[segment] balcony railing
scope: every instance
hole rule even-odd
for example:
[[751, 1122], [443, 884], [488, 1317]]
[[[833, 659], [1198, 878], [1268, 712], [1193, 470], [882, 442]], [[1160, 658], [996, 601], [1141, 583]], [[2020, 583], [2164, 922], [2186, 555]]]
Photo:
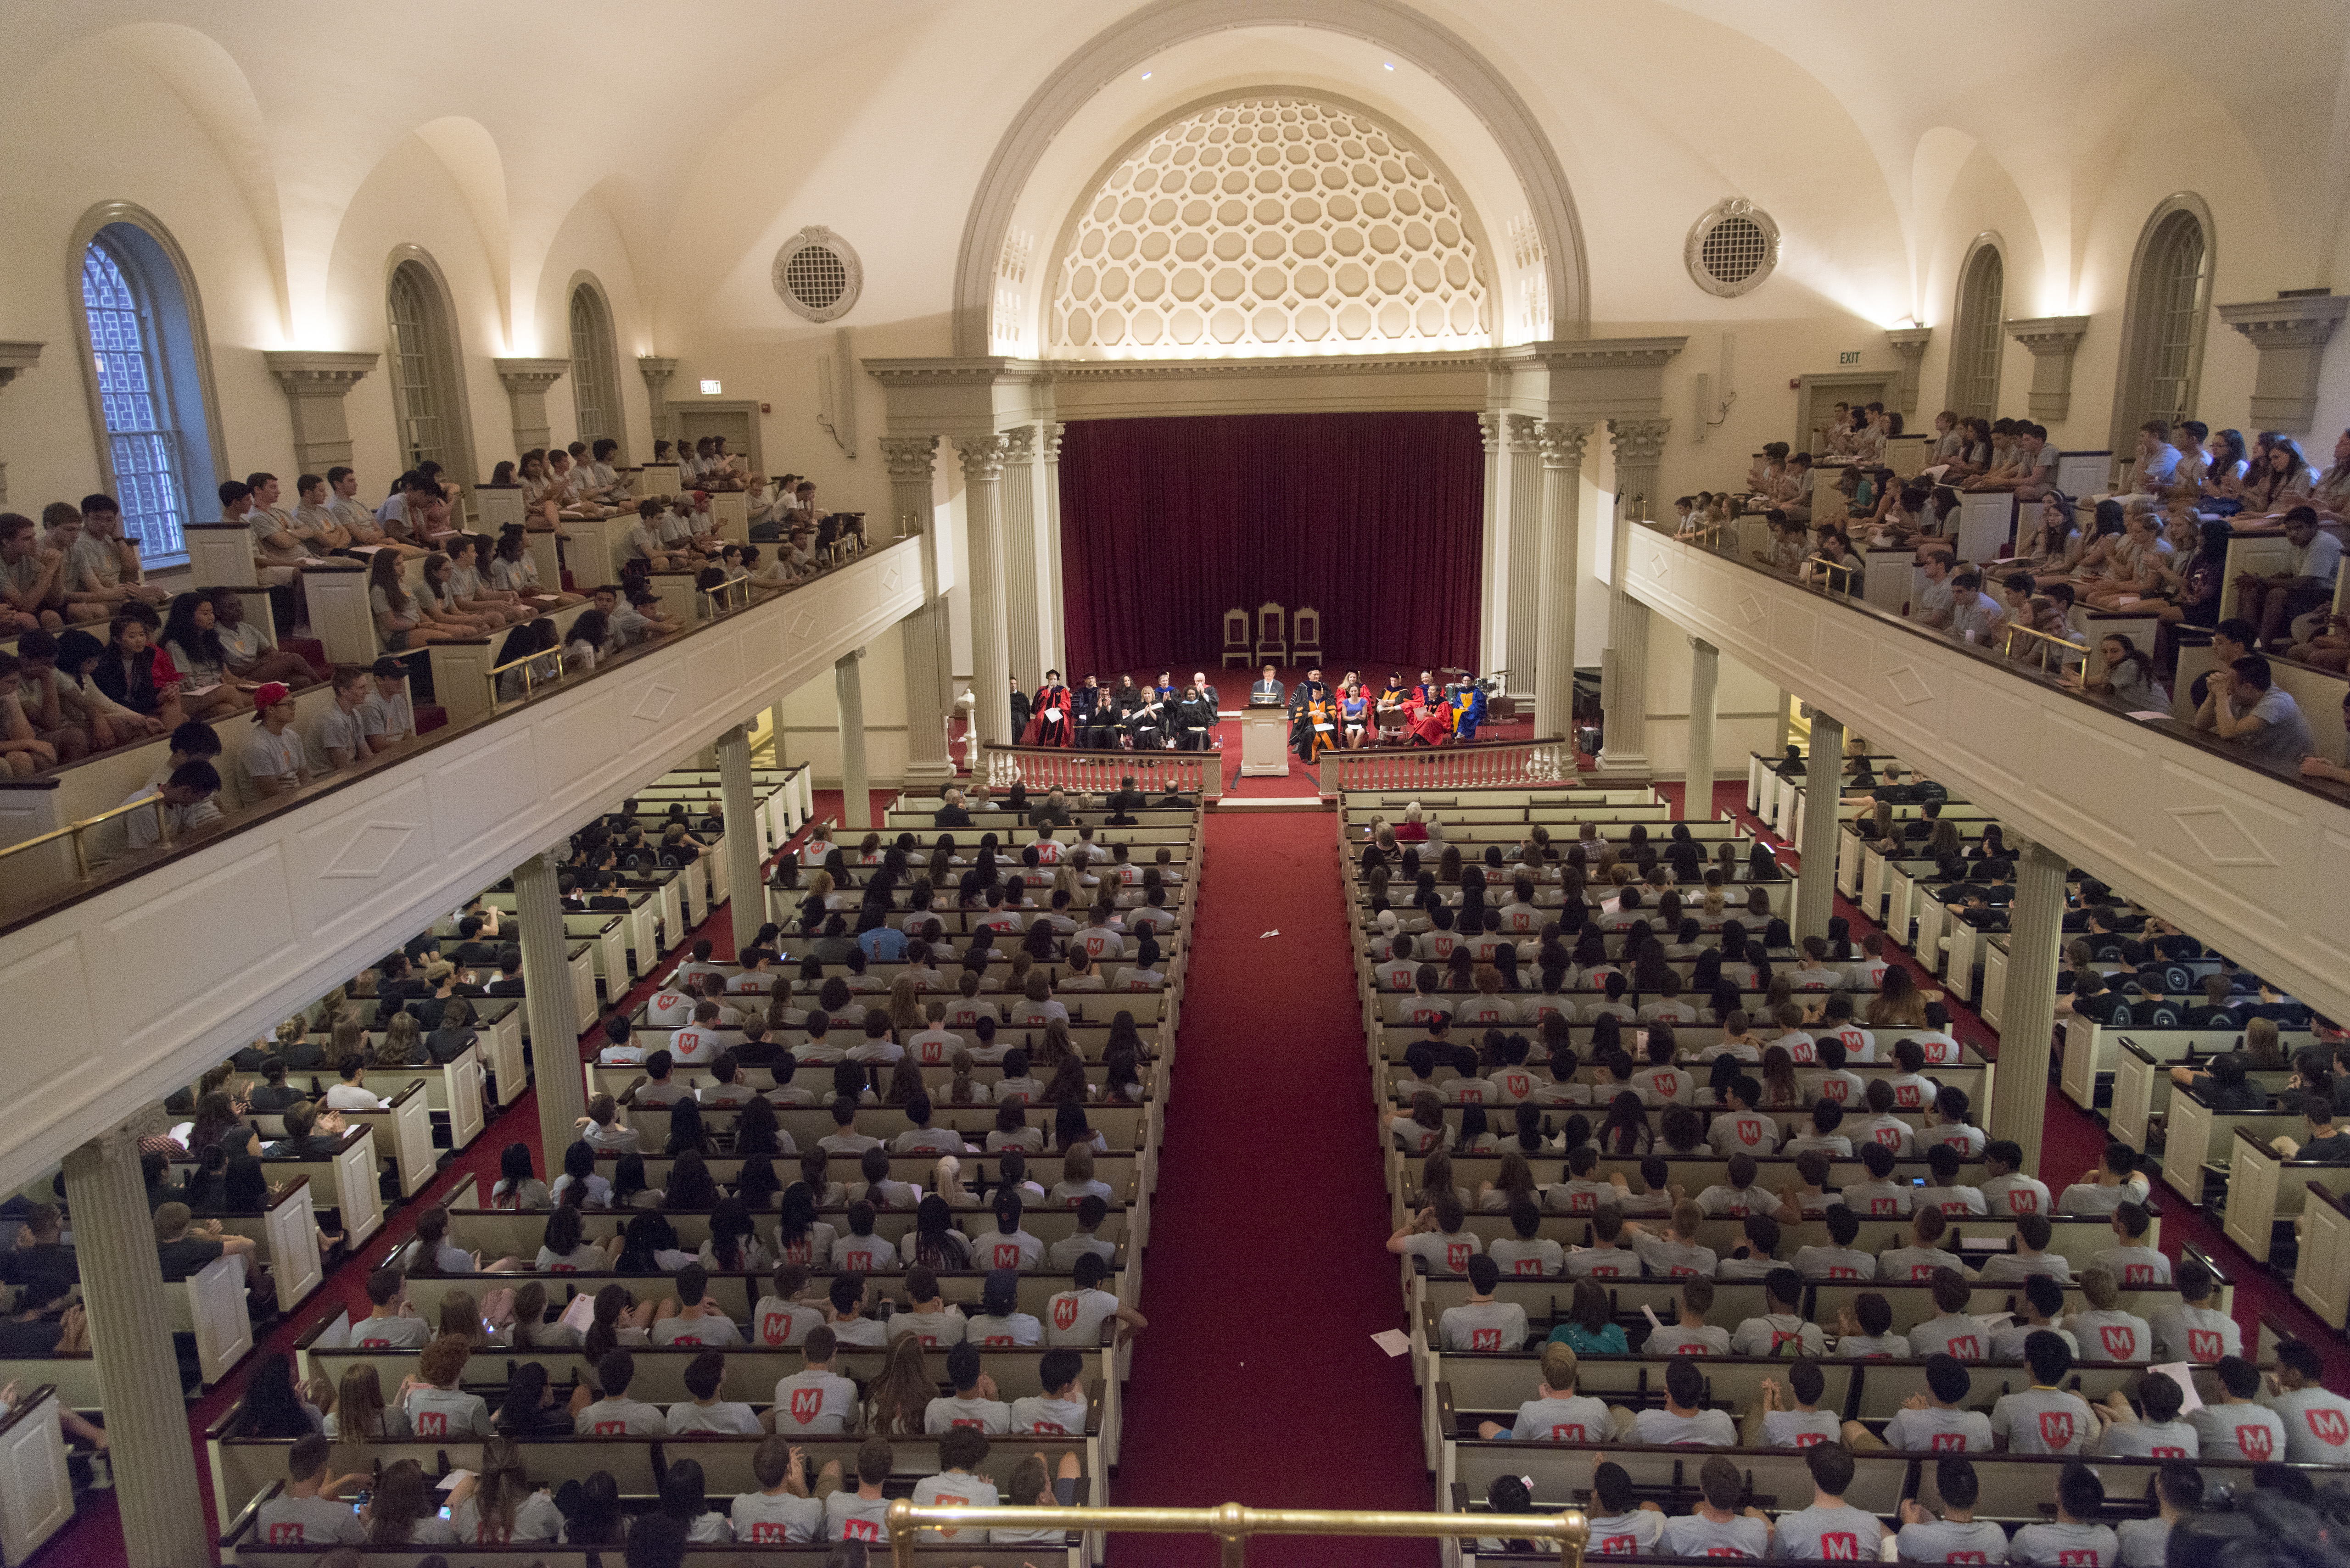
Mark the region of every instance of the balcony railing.
[[1458, 1539], [1493, 1536], [1556, 1546], [1562, 1568], [1581, 1568], [1589, 1529], [1584, 1512], [1506, 1514], [1258, 1509], [1231, 1502], [1214, 1508], [1003, 1507], [923, 1507], [903, 1499], [891, 1503], [886, 1518], [895, 1568], [914, 1568], [919, 1532], [972, 1530], [1207, 1534], [1218, 1538], [1220, 1568], [1243, 1568], [1248, 1540], [1258, 1533], [1313, 1536]]

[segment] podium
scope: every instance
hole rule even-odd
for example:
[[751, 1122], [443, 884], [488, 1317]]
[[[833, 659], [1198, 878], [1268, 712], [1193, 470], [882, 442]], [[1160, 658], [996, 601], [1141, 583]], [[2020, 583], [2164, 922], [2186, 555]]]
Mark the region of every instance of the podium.
[[1241, 777], [1266, 776], [1285, 777], [1290, 774], [1290, 757], [1288, 750], [1289, 718], [1285, 707], [1253, 705], [1243, 710]]

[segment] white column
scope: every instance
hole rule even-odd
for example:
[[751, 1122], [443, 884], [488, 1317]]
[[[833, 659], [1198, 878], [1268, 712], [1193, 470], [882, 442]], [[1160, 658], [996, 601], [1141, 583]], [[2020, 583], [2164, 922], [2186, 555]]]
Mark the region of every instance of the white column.
[[542, 854], [525, 861], [514, 873], [519, 944], [524, 960], [525, 996], [535, 1071], [535, 1087], [546, 1165], [555, 1167], [577, 1135], [577, 1121], [586, 1115], [585, 1075], [577, 1047], [583, 1025], [576, 1017], [567, 957], [568, 948], [555, 866]]
[[1067, 425], [1050, 421], [1041, 427], [1043, 538], [1041, 542], [1045, 568], [1042, 580], [1043, 661], [1062, 670], [1073, 688], [1080, 679], [1068, 669], [1066, 653], [1058, 462]]
[[1535, 737], [1572, 736], [1575, 634], [1575, 577], [1577, 567], [1580, 469], [1588, 427], [1544, 421], [1538, 431], [1543, 472], [1541, 524], [1540, 634], [1536, 653]]
[[[998, 519], [1000, 477], [1009, 448], [1008, 437], [995, 434], [956, 442], [964, 473], [972, 642], [972, 682], [978, 738], [983, 743], [1012, 745], [1008, 696], [1009, 660], [1003, 587], [1004, 562]], [[980, 759], [975, 747], [972, 759], [975, 772]]]
[[1481, 628], [1479, 665], [1482, 673], [1508, 668], [1507, 641], [1511, 570], [1507, 554], [1508, 537], [1504, 472], [1501, 458], [1502, 414], [1482, 412], [1477, 418], [1484, 456], [1482, 540], [1481, 561]]
[[1045, 668], [1041, 630], [1039, 582], [1043, 569], [1036, 514], [1035, 474], [1035, 426], [1022, 424], [1003, 432], [1008, 444], [1000, 489], [1000, 497], [1009, 670], [1030, 691], [1041, 685]]
[[865, 651], [859, 647], [837, 659], [835, 669], [841, 757], [841, 777], [844, 798], [842, 828], [862, 831], [873, 826], [867, 766], [861, 680], [861, 661]]
[[1836, 851], [1840, 822], [1837, 807], [1842, 776], [1842, 748], [1845, 731], [1842, 722], [1815, 711], [1811, 721], [1801, 840], [1798, 847], [1802, 857], [1796, 881], [1792, 933], [1798, 941], [1808, 936], [1825, 936], [1834, 911]]
[[1691, 821], [1711, 821], [1713, 817], [1712, 792], [1714, 782], [1714, 735], [1717, 720], [1718, 649], [1700, 638], [1690, 639], [1691, 662], [1684, 794], [1682, 819]]
[[936, 553], [947, 542], [931, 527], [935, 437], [885, 439], [881, 444], [891, 483], [892, 508], [900, 538], [918, 532], [928, 534], [922, 552], [923, 603], [899, 625], [906, 681], [908, 753], [906, 781], [910, 787], [941, 787], [954, 773], [946, 742], [946, 721], [951, 701], [951, 686], [948, 672], [946, 605], [939, 595]]
[[736, 954], [749, 948], [764, 920], [763, 836], [754, 787], [747, 726], [738, 726], [721, 734], [716, 744], [727, 870], [731, 886], [729, 906]]
[[1602, 687], [1605, 744], [1598, 763], [1603, 772], [1629, 774], [1647, 773], [1645, 677], [1648, 659], [1648, 610], [1628, 592], [1628, 560], [1633, 525], [1626, 508], [1620, 507], [1613, 524], [1612, 565], [1608, 645], [1603, 649]]
[[2000, 1054], [1986, 1127], [1992, 1138], [2015, 1139], [2023, 1148], [2023, 1172], [2038, 1170], [2045, 1115], [2057, 967], [2065, 900], [2065, 859], [2041, 846], [2010, 841], [2016, 880], [2010, 918], [2009, 954], [2000, 1023]]
[[179, 1568], [212, 1561], [171, 1321], [135, 1135], [119, 1127], [66, 1155], [63, 1167], [97, 1375], [104, 1409], [127, 1560], [132, 1568]]
[[1507, 502], [1505, 652], [1509, 693], [1523, 698], [1535, 689], [1541, 622], [1537, 609], [1544, 580], [1542, 549], [1543, 464], [1537, 436], [1540, 421], [1529, 416], [1512, 414], [1503, 418], [1504, 448], [1509, 475]]

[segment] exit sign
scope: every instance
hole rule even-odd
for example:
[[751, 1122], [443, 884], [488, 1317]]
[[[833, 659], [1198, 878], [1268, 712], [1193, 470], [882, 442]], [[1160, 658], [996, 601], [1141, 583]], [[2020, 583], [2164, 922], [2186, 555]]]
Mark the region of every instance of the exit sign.
[[1861, 352], [1857, 350], [1841, 352], [1839, 356], [1839, 363], [1845, 365], [1854, 365], [1859, 362], [1861, 356]]

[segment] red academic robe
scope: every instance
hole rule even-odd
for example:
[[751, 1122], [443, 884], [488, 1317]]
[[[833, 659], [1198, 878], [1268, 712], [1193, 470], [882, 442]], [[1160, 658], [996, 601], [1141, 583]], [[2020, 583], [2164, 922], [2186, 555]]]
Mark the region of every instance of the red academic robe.
[[1442, 744], [1451, 734], [1449, 717], [1441, 702], [1440, 692], [1431, 693], [1425, 685], [1416, 685], [1409, 690], [1405, 703], [1406, 728], [1409, 734], [1419, 738], [1431, 746]]
[[[1019, 743], [1027, 747], [1065, 747], [1073, 744], [1074, 730], [1071, 692], [1067, 687], [1056, 684], [1041, 687], [1032, 700], [1031, 717]], [[1056, 712], [1060, 715], [1056, 722], [1049, 716]]]

